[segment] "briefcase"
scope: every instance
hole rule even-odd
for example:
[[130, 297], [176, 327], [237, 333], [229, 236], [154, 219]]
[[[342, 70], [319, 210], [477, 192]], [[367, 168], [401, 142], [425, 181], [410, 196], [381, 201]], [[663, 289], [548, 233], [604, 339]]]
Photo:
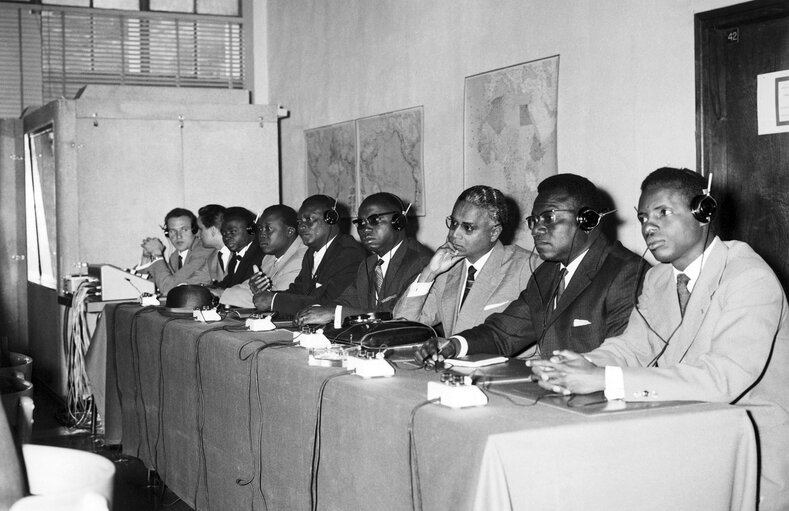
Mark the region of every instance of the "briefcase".
[[349, 324], [338, 329], [332, 328], [326, 328], [323, 333], [330, 341], [339, 343], [357, 345], [367, 349], [381, 349], [413, 345], [418, 346], [437, 334], [430, 326], [418, 322], [403, 320], [389, 320], [387, 321], [373, 321]]

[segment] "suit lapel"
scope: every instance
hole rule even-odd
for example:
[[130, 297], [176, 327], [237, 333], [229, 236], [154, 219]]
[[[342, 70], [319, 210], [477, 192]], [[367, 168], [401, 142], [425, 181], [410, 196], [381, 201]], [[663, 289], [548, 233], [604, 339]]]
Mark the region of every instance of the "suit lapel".
[[[500, 270], [504, 254], [503, 245], [498, 241], [494, 246], [490, 256], [480, 272], [476, 275], [474, 283], [459, 313], [465, 324], [470, 324], [475, 325], [481, 323], [481, 317], [483, 311], [500, 280], [494, 277]], [[466, 275], [462, 275], [462, 270], [459, 275], [458, 292], [456, 296], [460, 297], [460, 288], [465, 286]]]
[[[608, 250], [609, 246], [603, 237], [599, 236], [591, 246], [573, 275], [569, 284], [562, 295], [556, 308], [549, 316], [548, 321], [548, 325], [552, 324], [576, 299], [592, 282], [599, 270], [601, 262]], [[557, 264], [555, 270], [554, 276], [549, 294], [548, 301], [552, 297], [556, 289], [557, 282], [556, 278], [561, 267]], [[546, 302], [546, 307], [550, 305]]]
[[[710, 306], [713, 296], [719, 285], [728, 255], [728, 249], [720, 239], [716, 239], [716, 245], [710, 254], [709, 259], [705, 261], [697, 282], [694, 287], [687, 305], [686, 312], [676, 336], [689, 340], [689, 342], [683, 343], [673, 350], [668, 349], [666, 355], [667, 360], [679, 362], [684, 356], [692, 344], [692, 339], [695, 339], [702, 324], [706, 313]], [[675, 292], [676, 309], [679, 310], [678, 299]], [[672, 271], [672, 281], [674, 281]]]
[[462, 259], [447, 271], [447, 276], [446, 285], [441, 302], [444, 318], [451, 318], [450, 325], [444, 325], [445, 334], [449, 335], [455, 331], [459, 331], [457, 325], [459, 319], [457, 314], [459, 295], [459, 287], [461, 284], [461, 275], [464, 271], [465, 267], [465, 259]]

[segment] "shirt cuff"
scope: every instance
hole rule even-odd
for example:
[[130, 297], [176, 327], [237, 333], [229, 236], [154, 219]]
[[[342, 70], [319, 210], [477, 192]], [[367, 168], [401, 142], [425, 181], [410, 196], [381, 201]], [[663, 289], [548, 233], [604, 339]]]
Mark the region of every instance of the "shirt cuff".
[[462, 357], [466, 355], [468, 351], [468, 342], [464, 337], [460, 336], [453, 336], [450, 338], [458, 340], [459, 344], [460, 344], [460, 348], [456, 354], [455, 353], [455, 358]]
[[156, 262], [164, 259], [162, 257], [158, 257], [145, 264], [140, 264], [133, 268], [134, 271], [138, 271], [147, 269], [148, 268]]
[[334, 317], [334, 322], [333, 327], [336, 329], [340, 329], [342, 326], [343, 315], [342, 314], [342, 307], [341, 305], [337, 305], [335, 306]]
[[622, 368], [617, 366], [605, 366], [605, 389], [604, 393], [607, 400], [623, 400], [625, 395], [624, 386], [624, 380]]
[[427, 295], [430, 290], [433, 284], [433, 280], [429, 282], [423, 282], [425, 283], [416, 282], [412, 283], [409, 287], [407, 297], [415, 297]]

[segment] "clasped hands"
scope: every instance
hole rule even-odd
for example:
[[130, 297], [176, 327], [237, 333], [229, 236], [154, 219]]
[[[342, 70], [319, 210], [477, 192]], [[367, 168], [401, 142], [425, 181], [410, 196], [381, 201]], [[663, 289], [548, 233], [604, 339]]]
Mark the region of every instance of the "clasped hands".
[[553, 392], [565, 395], [574, 394], [587, 394], [605, 389], [605, 368], [596, 365], [580, 354], [567, 350], [556, 350], [549, 359], [531, 359], [526, 361], [526, 365], [531, 367], [537, 382], [540, 386]]
[[414, 359], [418, 364], [423, 365], [428, 369], [442, 366], [445, 359], [451, 358], [457, 354], [459, 347], [459, 343], [457, 340], [450, 338], [433, 337], [423, 343], [420, 347], [414, 354]]
[[141, 246], [143, 250], [141, 260], [141, 264], [145, 264], [158, 257], [163, 257], [165, 247], [161, 240], [155, 237], [147, 237], [142, 240]]

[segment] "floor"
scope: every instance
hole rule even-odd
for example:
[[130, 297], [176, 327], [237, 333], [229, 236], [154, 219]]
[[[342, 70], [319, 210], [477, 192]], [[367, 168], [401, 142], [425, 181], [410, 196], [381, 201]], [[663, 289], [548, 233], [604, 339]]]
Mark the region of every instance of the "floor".
[[39, 386], [35, 386], [34, 401], [35, 405], [32, 443], [37, 444], [78, 449], [95, 453], [110, 459], [116, 468], [113, 511], [152, 511], [156, 510], [179, 511], [191, 511], [192, 509], [166, 488], [154, 474], [150, 482], [148, 471], [139, 459], [122, 454], [119, 446], [108, 446], [104, 444], [100, 421], [96, 433], [92, 434], [89, 426], [78, 428], [69, 428], [62, 426], [58, 419], [58, 414], [62, 414], [61, 406], [49, 393], [39, 390]]

